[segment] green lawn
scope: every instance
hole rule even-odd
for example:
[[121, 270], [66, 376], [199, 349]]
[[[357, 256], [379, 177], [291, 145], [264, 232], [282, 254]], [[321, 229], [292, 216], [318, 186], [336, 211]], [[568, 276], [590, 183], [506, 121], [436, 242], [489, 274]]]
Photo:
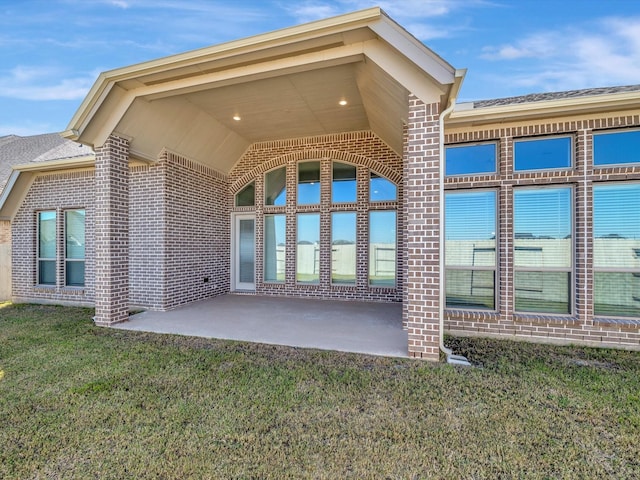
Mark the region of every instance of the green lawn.
[[0, 307], [0, 479], [57, 478], [329, 478], [448, 479], [497, 478], [640, 478], [640, 353], [536, 345], [503, 341], [448, 339], [457, 352], [465, 354], [477, 366], [468, 368], [414, 361], [233, 342], [129, 332], [93, 327], [91, 310], [44, 306], [6, 306]]

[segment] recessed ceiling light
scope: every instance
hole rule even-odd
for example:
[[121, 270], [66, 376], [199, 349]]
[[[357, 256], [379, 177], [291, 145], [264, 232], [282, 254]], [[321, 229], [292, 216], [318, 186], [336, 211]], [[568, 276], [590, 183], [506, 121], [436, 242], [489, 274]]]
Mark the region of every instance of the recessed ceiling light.
[[343, 99], [339, 101], [339, 105], [343, 106], [347, 105], [348, 102], [344, 99]]
[[240, 121], [241, 119], [242, 118], [238, 115], [234, 115], [233, 118], [234, 121]]

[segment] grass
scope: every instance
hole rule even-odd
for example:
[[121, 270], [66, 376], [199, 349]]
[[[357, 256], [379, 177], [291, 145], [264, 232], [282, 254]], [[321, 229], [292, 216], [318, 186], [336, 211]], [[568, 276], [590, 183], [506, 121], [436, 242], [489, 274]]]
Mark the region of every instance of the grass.
[[640, 353], [459, 338], [448, 339], [457, 352], [467, 355], [476, 367], [468, 368], [417, 361], [105, 329], [91, 325], [92, 310], [48, 306], [6, 305], [0, 309], [0, 479], [52, 478], [382, 478], [397, 479], [466, 478], [640, 478]]

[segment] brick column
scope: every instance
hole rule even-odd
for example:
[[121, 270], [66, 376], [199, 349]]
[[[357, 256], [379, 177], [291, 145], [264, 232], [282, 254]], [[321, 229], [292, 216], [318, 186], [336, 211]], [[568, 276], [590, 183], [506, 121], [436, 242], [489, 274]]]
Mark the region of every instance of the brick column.
[[112, 134], [103, 146], [96, 149], [96, 171], [95, 175], [96, 193], [95, 220], [95, 301], [96, 307], [95, 324], [106, 326], [127, 320], [129, 304], [129, 282], [128, 278], [129, 256], [129, 169], [128, 165], [129, 141]]
[[426, 104], [412, 95], [409, 99], [408, 148], [405, 153], [404, 184], [405, 205], [407, 212], [405, 228], [407, 229], [406, 245], [407, 253], [406, 258], [408, 266], [406, 284], [406, 318], [408, 333], [408, 351], [410, 356], [435, 361], [439, 360], [439, 314], [441, 275], [439, 267], [440, 249], [439, 237], [440, 227], [439, 214], [440, 210], [439, 187], [440, 177], [439, 166], [439, 104]]

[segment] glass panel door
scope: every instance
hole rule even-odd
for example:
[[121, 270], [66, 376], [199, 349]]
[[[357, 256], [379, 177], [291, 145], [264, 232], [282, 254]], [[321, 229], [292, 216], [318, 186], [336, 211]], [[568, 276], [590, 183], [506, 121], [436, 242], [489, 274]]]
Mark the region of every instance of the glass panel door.
[[235, 222], [235, 267], [234, 272], [236, 290], [255, 290], [255, 220], [253, 216], [241, 215], [237, 215]]

